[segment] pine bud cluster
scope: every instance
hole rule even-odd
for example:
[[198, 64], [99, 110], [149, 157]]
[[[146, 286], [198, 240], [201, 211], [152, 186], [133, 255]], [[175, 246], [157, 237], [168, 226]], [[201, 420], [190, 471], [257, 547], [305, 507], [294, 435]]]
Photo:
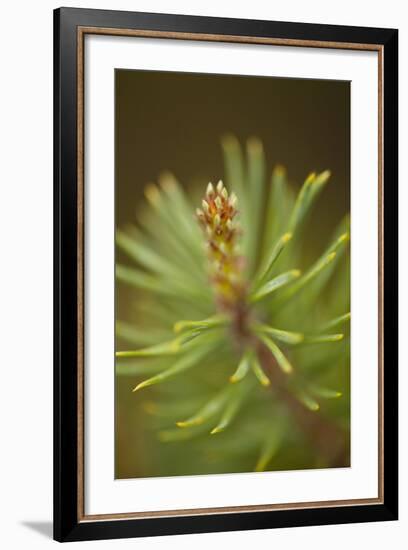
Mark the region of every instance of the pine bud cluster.
[[210, 182], [207, 187], [205, 198], [202, 202], [202, 208], [196, 210], [197, 217], [205, 235], [207, 252], [209, 263], [209, 269], [210, 279], [213, 286], [218, 306], [222, 310], [229, 310], [234, 309], [244, 296], [245, 287], [242, 275], [244, 264], [244, 258], [240, 255], [238, 242], [241, 231], [236, 219], [238, 213], [237, 206], [237, 197], [233, 192], [229, 195], [221, 179], [215, 188]]

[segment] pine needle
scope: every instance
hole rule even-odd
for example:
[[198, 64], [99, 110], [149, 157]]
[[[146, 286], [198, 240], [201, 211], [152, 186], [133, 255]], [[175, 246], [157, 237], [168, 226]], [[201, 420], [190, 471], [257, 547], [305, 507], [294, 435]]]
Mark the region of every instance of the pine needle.
[[256, 355], [254, 353], [251, 359], [251, 365], [254, 373], [256, 377], [262, 386], [266, 387], [270, 385], [270, 380], [263, 370], [261, 365]]
[[210, 434], [213, 435], [217, 434], [226, 430], [235, 419], [243, 404], [245, 397], [246, 397], [250, 387], [249, 385], [241, 384], [237, 388], [231, 395], [228, 400], [228, 402], [222, 415], [220, 420], [216, 426], [211, 430]]
[[264, 280], [270, 276], [271, 272], [276, 261], [285, 247], [289, 242], [292, 238], [292, 233], [287, 233], [281, 236], [272, 250], [272, 252], [268, 259], [264, 268], [263, 268], [255, 279], [255, 288]]
[[146, 387], [158, 384], [176, 376], [181, 373], [194, 366], [205, 358], [214, 348], [214, 346], [201, 346], [190, 349], [189, 352], [179, 358], [173, 365], [173, 366], [155, 376], [140, 383], [133, 389], [134, 392]]
[[293, 367], [285, 356], [280, 349], [273, 340], [264, 334], [259, 334], [260, 339], [271, 352], [275, 358], [278, 364], [282, 371], [286, 374], [291, 374], [293, 371]]
[[242, 380], [247, 374], [250, 368], [251, 350], [248, 350], [243, 354], [236, 370], [230, 378], [230, 383], [236, 383]]
[[259, 301], [277, 290], [282, 287], [292, 282], [296, 279], [298, 279], [301, 274], [300, 270], [294, 269], [279, 275], [266, 283], [262, 286], [250, 296], [250, 301], [253, 302]]
[[181, 428], [185, 428], [195, 426], [202, 424], [211, 418], [220, 411], [223, 407], [230, 394], [230, 390], [231, 386], [227, 386], [226, 388], [223, 388], [221, 392], [208, 402], [196, 413], [190, 417], [186, 420], [177, 422], [177, 426]]
[[287, 331], [280, 329], [275, 328], [268, 325], [263, 324], [259, 323], [255, 323], [253, 326], [254, 330], [258, 333], [263, 333], [268, 334], [274, 338], [284, 343], [289, 344], [298, 344], [304, 341], [304, 336], [302, 333]]
[[321, 324], [320, 330], [322, 331], [329, 330], [346, 323], [347, 322], [351, 319], [351, 315], [349, 311], [348, 313], [344, 314], [333, 319], [322, 325]]

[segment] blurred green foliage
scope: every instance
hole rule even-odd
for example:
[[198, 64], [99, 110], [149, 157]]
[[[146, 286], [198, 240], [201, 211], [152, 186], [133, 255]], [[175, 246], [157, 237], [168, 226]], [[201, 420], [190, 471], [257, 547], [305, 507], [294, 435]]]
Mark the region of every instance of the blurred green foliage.
[[[206, 189], [184, 189], [170, 173], [161, 174], [158, 186], [151, 184], [146, 188], [147, 205], [141, 209], [134, 225], [117, 230], [116, 244], [124, 260], [116, 265], [117, 295], [125, 285], [134, 289], [128, 321], [116, 321], [116, 477], [121, 478], [317, 468], [349, 465], [350, 384], [350, 339], [349, 326], [350, 290], [349, 217], [339, 221], [336, 232], [328, 237], [326, 246], [315, 258], [313, 244], [304, 229], [310, 216], [319, 217], [319, 209], [324, 208], [324, 197], [317, 201], [330, 179], [330, 173], [309, 174], [296, 197], [283, 166], [276, 166], [269, 178], [261, 142], [251, 137], [243, 150], [234, 136], [226, 136], [222, 142], [225, 166], [225, 205], [230, 208], [231, 192], [236, 194], [239, 214], [233, 221], [242, 233], [239, 253], [246, 260], [241, 276], [245, 283], [245, 293], [239, 304], [244, 327], [237, 328], [234, 306], [222, 309], [209, 272], [210, 268], [204, 244], [206, 239], [194, 214]], [[212, 190], [206, 198], [214, 208]], [[218, 221], [207, 219], [214, 230]]]

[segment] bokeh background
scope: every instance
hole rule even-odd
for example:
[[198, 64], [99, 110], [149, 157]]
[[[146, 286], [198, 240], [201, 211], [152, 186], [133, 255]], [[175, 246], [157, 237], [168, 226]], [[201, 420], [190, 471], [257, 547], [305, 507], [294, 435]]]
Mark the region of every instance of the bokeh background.
[[[350, 210], [350, 82], [278, 78], [140, 71], [116, 69], [115, 80], [115, 213], [117, 228], [135, 222], [137, 211], [144, 206], [143, 192], [147, 183], [156, 180], [160, 172], [169, 169], [186, 188], [204, 188], [208, 181], [218, 181], [224, 175], [220, 138], [227, 133], [233, 133], [243, 144], [249, 136], [257, 136], [263, 142], [268, 172], [277, 164], [285, 165], [294, 188], [299, 188], [310, 171], [332, 170], [332, 178], [319, 201], [319, 215], [311, 217], [306, 230], [307, 254], [311, 256], [322, 251], [339, 220]], [[131, 390], [132, 383], [126, 378], [117, 378], [116, 386], [115, 478], [122, 478], [195, 473], [194, 467], [190, 472], [177, 470], [177, 450], [165, 458], [173, 466], [161, 470], [162, 461], [156, 455], [160, 451], [154, 441], [154, 436], [144, 425], [144, 412]], [[130, 321], [132, 292], [123, 285], [116, 285], [116, 318]], [[117, 258], [124, 263], [130, 262], [117, 250]], [[285, 467], [297, 467], [285, 461]]]

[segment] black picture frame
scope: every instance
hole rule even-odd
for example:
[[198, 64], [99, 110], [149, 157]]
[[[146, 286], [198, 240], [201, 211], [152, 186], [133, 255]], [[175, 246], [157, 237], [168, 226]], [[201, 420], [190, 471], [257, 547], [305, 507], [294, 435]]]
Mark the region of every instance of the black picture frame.
[[[67, 541], [256, 529], [324, 524], [396, 520], [398, 516], [398, 419], [397, 399], [398, 391], [398, 309], [398, 235], [398, 30], [390, 29], [203, 17], [69, 8], [61, 8], [54, 11], [54, 317], [54, 536], [57, 541]], [[254, 511], [140, 518], [106, 519], [81, 519], [78, 491], [83, 480], [79, 478], [78, 427], [82, 419], [78, 417], [78, 391], [82, 381], [77, 369], [81, 327], [78, 322], [77, 309], [82, 290], [78, 286], [78, 264], [80, 260], [78, 233], [78, 203], [80, 199], [78, 186], [78, 146], [79, 132], [77, 116], [78, 98], [78, 30], [82, 27], [96, 27], [120, 30], [131, 29], [163, 32], [278, 39], [329, 43], [370, 44], [380, 46], [383, 58], [382, 93], [382, 129], [383, 225], [382, 295], [383, 299], [383, 355], [386, 360], [383, 372], [383, 405], [382, 409], [383, 443], [383, 493], [381, 502], [365, 504], [309, 507], [268, 511]]]

